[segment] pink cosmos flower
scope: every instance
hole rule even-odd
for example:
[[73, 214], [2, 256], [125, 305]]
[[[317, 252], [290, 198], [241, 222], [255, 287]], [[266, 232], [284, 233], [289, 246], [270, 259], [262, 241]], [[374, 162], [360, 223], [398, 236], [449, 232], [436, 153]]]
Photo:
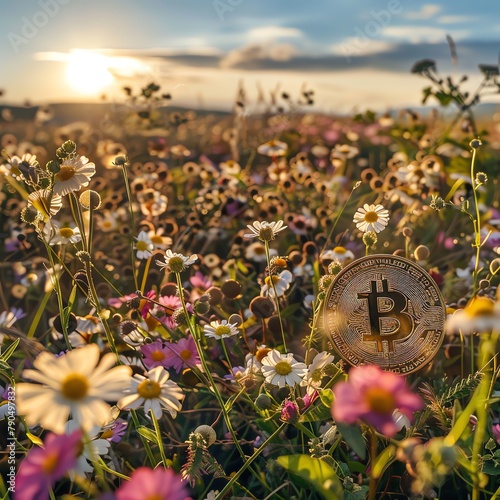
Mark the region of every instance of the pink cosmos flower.
[[68, 435], [49, 434], [45, 440], [44, 447], [33, 447], [21, 464], [16, 480], [15, 499], [24, 500], [44, 500], [49, 498], [49, 492], [57, 480], [61, 479], [67, 472], [75, 467], [82, 437], [82, 432], [78, 430]]
[[174, 368], [178, 374], [182, 369], [196, 366], [201, 363], [195, 343], [194, 339], [190, 336], [187, 338], [182, 338], [175, 344], [169, 344], [166, 348], [170, 350], [172, 354], [165, 361], [164, 365], [168, 368]]
[[159, 366], [168, 367], [172, 365], [169, 363], [169, 359], [173, 357], [171, 352], [169, 348], [163, 345], [162, 341], [158, 340], [150, 344], [145, 344], [141, 346], [141, 352], [143, 356], [143, 362], [148, 370]]
[[187, 489], [180, 476], [175, 474], [172, 469], [166, 469], [159, 467], [153, 470], [146, 467], [140, 467], [133, 472], [130, 481], [123, 483], [116, 493], [116, 500], [135, 500], [139, 498], [143, 500], [185, 500], [189, 498]]
[[409, 390], [403, 377], [391, 372], [385, 372], [376, 365], [365, 365], [352, 368], [349, 373], [348, 381], [337, 383], [333, 389], [335, 400], [332, 406], [332, 416], [337, 421], [352, 424], [359, 419], [374, 427], [386, 436], [390, 437], [397, 433], [400, 428], [397, 423], [394, 414], [395, 410], [398, 410], [398, 415], [403, 414], [411, 421], [414, 412], [423, 408], [424, 404], [421, 398]]

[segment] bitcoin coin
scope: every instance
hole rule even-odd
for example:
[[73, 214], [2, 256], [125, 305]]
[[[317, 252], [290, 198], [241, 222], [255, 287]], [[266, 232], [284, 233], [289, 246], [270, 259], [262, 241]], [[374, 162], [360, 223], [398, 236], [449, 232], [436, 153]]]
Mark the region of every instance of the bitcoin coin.
[[432, 360], [440, 348], [444, 337], [445, 305], [438, 286], [425, 270], [408, 259], [391, 255], [373, 255], [356, 260], [347, 266], [338, 274], [326, 293], [322, 317], [323, 325], [331, 340], [334, 348], [343, 359], [352, 365], [375, 364], [385, 370], [403, 374], [408, 374], [419, 370]]

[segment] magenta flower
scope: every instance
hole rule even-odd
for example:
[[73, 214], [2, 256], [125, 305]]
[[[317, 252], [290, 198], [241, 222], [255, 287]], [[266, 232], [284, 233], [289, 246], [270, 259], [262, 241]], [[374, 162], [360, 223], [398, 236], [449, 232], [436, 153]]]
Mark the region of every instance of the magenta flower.
[[14, 498], [21, 500], [43, 500], [49, 498], [49, 491], [57, 480], [61, 479], [68, 471], [74, 468], [77, 462], [77, 456], [81, 449], [82, 432], [78, 430], [68, 435], [49, 434], [45, 440], [44, 447], [33, 447], [22, 462], [16, 478], [16, 486]]
[[150, 344], [146, 344], [141, 346], [141, 352], [143, 356], [143, 362], [148, 370], [160, 366], [167, 367], [171, 366], [169, 359], [173, 357], [170, 349], [163, 345], [162, 341], [158, 340]]
[[166, 469], [159, 467], [153, 470], [146, 467], [140, 467], [133, 472], [129, 481], [122, 484], [120, 488], [116, 491], [116, 500], [135, 500], [139, 498], [143, 500], [185, 500], [189, 498], [187, 489], [180, 476], [175, 474], [172, 469]]
[[178, 374], [183, 368], [191, 368], [200, 364], [201, 363], [195, 343], [194, 339], [190, 336], [187, 338], [182, 338], [175, 344], [168, 344], [167, 347], [172, 353], [165, 361], [164, 365], [168, 368], [174, 368]]
[[337, 383], [333, 389], [335, 400], [332, 406], [332, 416], [337, 421], [352, 424], [359, 419], [374, 427], [386, 436], [390, 437], [397, 433], [400, 428], [397, 424], [394, 414], [395, 410], [412, 420], [414, 412], [423, 408], [424, 404], [421, 398], [409, 390], [403, 377], [391, 372], [385, 372], [376, 365], [365, 365], [352, 368], [349, 373], [348, 381]]

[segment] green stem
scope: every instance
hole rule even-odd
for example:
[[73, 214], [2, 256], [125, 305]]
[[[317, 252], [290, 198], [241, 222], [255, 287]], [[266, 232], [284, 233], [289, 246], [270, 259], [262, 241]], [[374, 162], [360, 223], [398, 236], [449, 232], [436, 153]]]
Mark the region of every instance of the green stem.
[[168, 467], [167, 463], [167, 459], [164, 450], [161, 435], [161, 433], [158, 421], [152, 410], [150, 410], [151, 417], [154, 427], [156, 435], [160, 453], [163, 464], [166, 469]]
[[263, 451], [268, 444], [282, 431], [287, 424], [283, 423], [280, 427], [277, 428], [248, 459], [238, 471], [232, 476], [230, 480], [222, 490], [216, 497], [215, 500], [221, 500], [224, 496], [243, 473]]
[[[141, 440], [143, 444], [150, 463], [152, 468], [156, 468], [156, 461], [149, 445], [145, 437], [138, 433]], [[140, 424], [135, 410], [130, 410], [130, 414], [135, 426], [136, 430], [140, 427]]]
[[473, 185], [473, 193], [476, 217], [474, 221], [475, 242], [474, 245], [476, 249], [475, 264], [474, 268], [473, 281], [473, 296], [475, 296], [477, 292], [478, 286], [478, 278], [480, 257], [481, 243], [481, 223], [479, 206], [478, 202], [477, 189], [478, 186], [474, 186], [475, 181], [474, 178], [474, 170], [477, 151], [477, 148], [473, 148], [472, 154], [471, 167], [471, 181]]
[[271, 265], [270, 252], [269, 245], [268, 241], [264, 241], [268, 268], [269, 270], [269, 277], [274, 293], [274, 299], [276, 303], [276, 309], [279, 321], [283, 344], [284, 349], [287, 353], [287, 348], [286, 343], [283, 323], [281, 313], [281, 309], [279, 304], [279, 300], [274, 282], [273, 277], [270, 273]]
[[226, 407], [208, 366], [206, 361], [200, 339], [197, 334], [196, 330], [193, 326], [186, 306], [183, 291], [182, 281], [179, 273], [175, 273], [180, 298], [184, 314], [191, 334], [194, 340], [202, 365], [204, 373], [208, 378], [212, 390], [216, 397], [223, 414], [225, 422], [231, 435], [236, 447], [243, 460], [247, 459], [239, 443], [228, 414]]
[[140, 289], [142, 293], [144, 293], [149, 270], [152, 258], [148, 258], [146, 262], [144, 271], [141, 284], [141, 288]]
[[136, 290], [140, 289], [138, 287], [137, 272], [135, 264], [135, 256], [134, 251], [133, 238], [135, 234], [135, 219], [134, 215], [132, 199], [128, 175], [126, 168], [126, 163], [122, 165], [122, 168], [129, 206], [129, 208], [131, 219], [131, 232], [132, 238], [130, 247], [131, 249], [131, 256], [132, 270], [135, 288]]

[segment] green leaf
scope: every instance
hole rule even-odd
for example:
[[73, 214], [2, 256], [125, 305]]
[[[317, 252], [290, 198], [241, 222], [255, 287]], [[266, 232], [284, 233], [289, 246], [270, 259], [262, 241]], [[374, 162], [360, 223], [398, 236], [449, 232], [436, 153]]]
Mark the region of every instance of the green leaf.
[[16, 349], [20, 341], [20, 338], [17, 338], [16, 340], [12, 342], [6, 350], [1, 354], [0, 358], [1, 360], [6, 362], [12, 355]]
[[41, 447], [43, 446], [43, 441], [37, 436], [29, 432], [26, 433], [27, 436], [33, 444], [34, 444]]
[[299, 421], [302, 422], [313, 422], [327, 420], [331, 418], [331, 414], [330, 409], [325, 406], [326, 405], [321, 404], [309, 410], [305, 414], [301, 415]]
[[322, 460], [305, 455], [297, 454], [299, 455], [291, 455], [281, 456], [277, 458], [278, 464], [293, 474], [297, 475], [303, 480], [310, 484], [313, 489], [327, 500], [332, 498], [339, 499], [344, 499], [342, 486], [338, 477], [332, 467]]
[[148, 428], [144, 426], [141, 426], [137, 428], [137, 432], [149, 441], [153, 442], [157, 444], [157, 437], [155, 432]]
[[319, 391], [319, 395], [321, 400], [326, 407], [331, 408], [332, 405], [334, 400], [334, 395], [332, 390], [328, 389], [322, 389], [320, 390]]
[[344, 491], [344, 500], [365, 500], [369, 491], [369, 487], [365, 485], [360, 486], [356, 485], [356, 489], [352, 491]]
[[384, 472], [389, 465], [394, 461], [396, 454], [396, 446], [390, 445], [385, 449], [375, 458], [371, 472], [375, 478], [381, 477]]
[[355, 425], [349, 425], [342, 423], [336, 422], [338, 430], [342, 435], [347, 444], [351, 447], [354, 452], [363, 460], [366, 458], [366, 448], [364, 439], [359, 426]]
[[452, 96], [444, 92], [440, 91], [439, 91], [434, 94], [434, 95], [439, 102], [442, 106], [446, 106], [450, 104], [453, 100]]

